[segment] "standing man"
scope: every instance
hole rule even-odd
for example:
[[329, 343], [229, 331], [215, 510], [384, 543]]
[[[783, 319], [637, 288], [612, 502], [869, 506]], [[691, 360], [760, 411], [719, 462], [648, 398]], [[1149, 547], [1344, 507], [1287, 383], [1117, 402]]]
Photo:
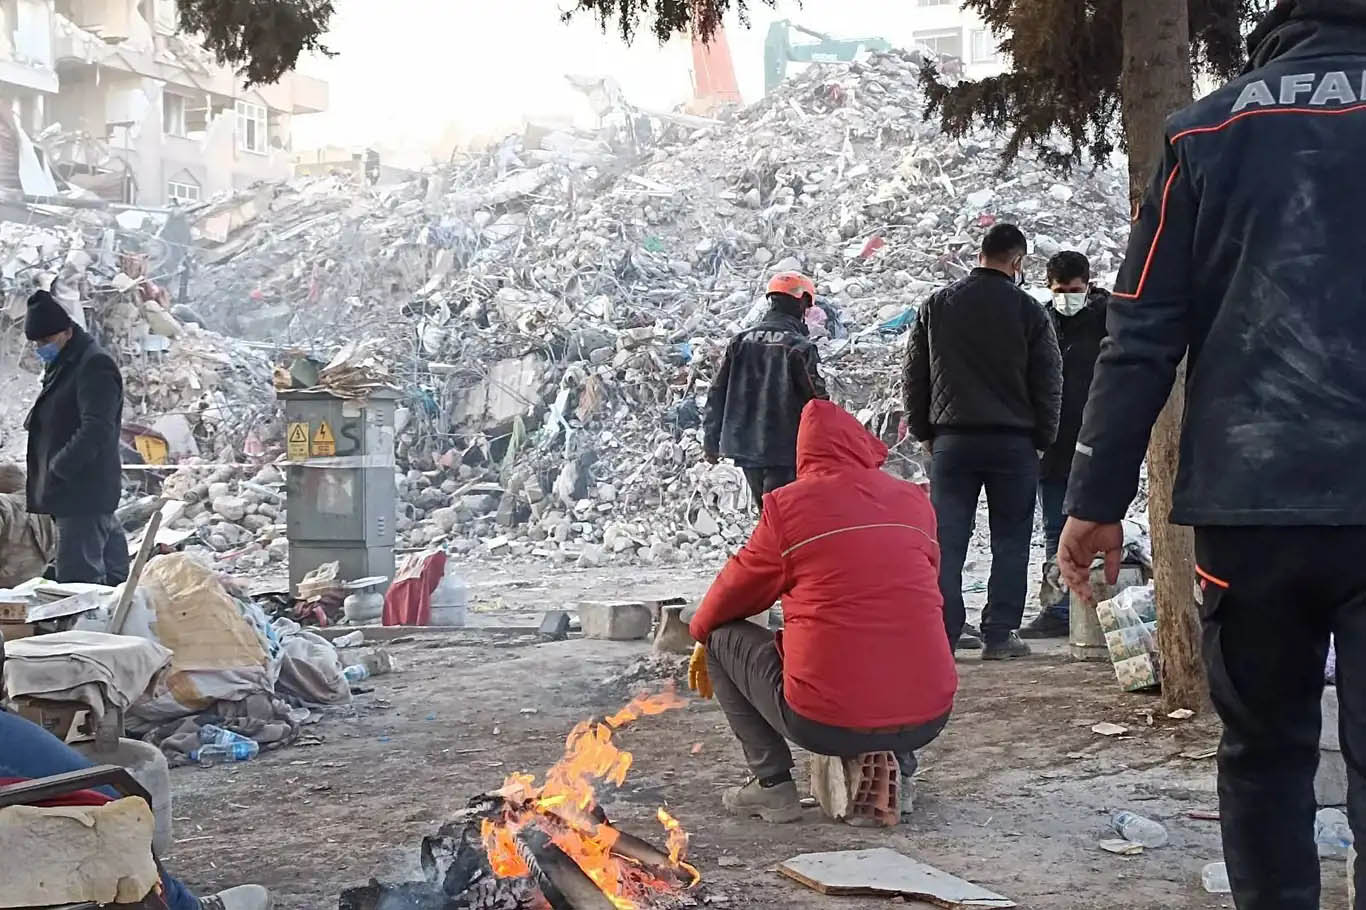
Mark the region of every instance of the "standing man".
[[966, 277], [931, 296], [922, 306], [909, 344], [903, 384], [910, 430], [931, 454], [931, 497], [938, 517], [942, 555], [940, 578], [947, 634], [952, 648], [959, 647], [966, 618], [962, 589], [962, 572], [981, 490], [985, 487], [990, 513], [992, 567], [982, 625], [984, 661], [1021, 657], [1031, 652], [1018, 633], [1023, 613], [1041, 453], [1057, 436], [1062, 389], [1061, 356], [1051, 320], [1040, 305], [1020, 288], [1028, 242], [1015, 225], [999, 224], [989, 230], [982, 243], [978, 267]]
[[123, 397], [122, 378], [114, 361], [47, 291], [38, 290], [29, 299], [25, 327], [26, 337], [35, 344], [35, 353], [45, 365], [41, 391], [27, 419], [27, 508], [32, 513], [53, 515], [58, 531], [56, 575], [58, 581], [117, 585], [127, 578], [129, 563], [127, 540], [114, 514], [121, 495], [121, 466], [119, 443]]
[[762, 508], [763, 495], [796, 480], [796, 437], [803, 408], [809, 400], [829, 398], [819, 372], [819, 353], [811, 340], [803, 314], [814, 304], [816, 287], [811, 278], [792, 272], [775, 275], [766, 289], [770, 309], [761, 322], [736, 336], [727, 349], [709, 392], [704, 430], [704, 455], [710, 464], [726, 456], [743, 470], [757, 507]]
[[[1045, 539], [1044, 592], [1052, 589], [1047, 580], [1056, 558], [1064, 520], [1063, 505], [1073, 457], [1088, 393], [1102, 342], [1106, 335], [1106, 313], [1109, 293], [1091, 284], [1090, 262], [1080, 252], [1064, 251], [1052, 257], [1047, 264], [1047, 280], [1053, 297], [1049, 309], [1062, 354], [1063, 386], [1061, 413], [1057, 438], [1046, 450], [1041, 460], [1038, 493]], [[1055, 603], [1041, 603], [1041, 613], [1021, 630], [1021, 637], [1027, 639], [1063, 638], [1069, 636], [1069, 595], [1064, 591], [1054, 591], [1052, 595], [1062, 598]]]
[[[1117, 574], [1122, 548], [1121, 520], [1134, 495], [1151, 428], [1169, 394], [1182, 357], [1187, 359], [1186, 404], [1170, 520], [1194, 528], [1204, 656], [1213, 702], [1225, 726], [1218, 759], [1222, 840], [1235, 904], [1241, 910], [1314, 910], [1320, 906], [1320, 868], [1313, 837], [1321, 697], [1330, 632], [1341, 656], [1366, 654], [1366, 330], [1358, 232], [1366, 185], [1343, 177], [1366, 145], [1366, 116], [1358, 94], [1366, 64], [1366, 3], [1361, 0], [1282, 0], [1249, 38], [1251, 60], [1247, 74], [1167, 119], [1163, 162], [1140, 212], [1109, 312], [1109, 337], [1099, 359], [1072, 470], [1059, 563], [1073, 591], [1088, 591], [1092, 556], [1103, 551], [1110, 580]], [[1366, 838], [1366, 663], [1340, 658], [1337, 669], [1341, 737], [1348, 767], [1348, 815], [1359, 844]], [[1356, 863], [1356, 909], [1366, 910], [1366, 863]]]

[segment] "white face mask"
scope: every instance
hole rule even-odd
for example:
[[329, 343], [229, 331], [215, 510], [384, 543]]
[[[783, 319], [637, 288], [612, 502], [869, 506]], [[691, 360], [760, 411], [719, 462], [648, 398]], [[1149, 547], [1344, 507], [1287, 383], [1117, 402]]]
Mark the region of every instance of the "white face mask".
[[1064, 316], [1073, 316], [1080, 312], [1086, 307], [1088, 295], [1086, 292], [1054, 292], [1053, 297], [1054, 306], [1058, 313]]

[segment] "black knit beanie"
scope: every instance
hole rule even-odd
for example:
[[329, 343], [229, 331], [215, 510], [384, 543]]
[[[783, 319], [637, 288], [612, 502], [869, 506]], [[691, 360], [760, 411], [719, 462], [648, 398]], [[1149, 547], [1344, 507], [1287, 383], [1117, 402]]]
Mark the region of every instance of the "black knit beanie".
[[38, 290], [29, 298], [25, 326], [26, 337], [33, 342], [63, 331], [72, 326], [73, 322], [66, 310], [47, 291]]

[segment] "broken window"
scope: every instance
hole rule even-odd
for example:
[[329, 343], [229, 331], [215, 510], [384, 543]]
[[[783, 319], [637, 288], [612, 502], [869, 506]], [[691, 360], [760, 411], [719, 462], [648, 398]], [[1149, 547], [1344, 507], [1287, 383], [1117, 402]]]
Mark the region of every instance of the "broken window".
[[187, 112], [189, 105], [189, 100], [185, 96], [163, 91], [163, 131], [166, 135], [185, 137], [188, 133]]
[[167, 203], [184, 204], [197, 202], [200, 198], [200, 187], [196, 184], [177, 181], [168, 181], [167, 188]]
[[1001, 55], [998, 44], [993, 34], [987, 29], [973, 29], [970, 36], [971, 48], [971, 58], [973, 63], [993, 63], [999, 61]]
[[913, 41], [927, 48], [937, 55], [942, 57], [961, 58], [963, 50], [963, 38], [961, 29], [939, 29], [913, 32]]
[[237, 123], [237, 146], [239, 150], [260, 154], [266, 154], [268, 149], [268, 121], [266, 108], [261, 105], [239, 100], [235, 104]]

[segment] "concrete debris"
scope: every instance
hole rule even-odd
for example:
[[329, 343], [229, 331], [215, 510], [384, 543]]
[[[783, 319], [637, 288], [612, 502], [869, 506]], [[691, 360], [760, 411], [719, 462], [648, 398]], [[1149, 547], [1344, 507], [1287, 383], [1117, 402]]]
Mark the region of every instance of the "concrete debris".
[[[330, 176], [257, 187], [201, 205], [188, 214], [197, 243], [185, 306], [173, 306], [155, 282], [160, 265], [109, 252], [100, 222], [29, 238], [11, 255], [17, 267], [56, 260], [69, 286], [108, 285], [119, 272], [137, 282], [121, 295], [110, 286], [97, 313], [135, 369], [126, 370], [132, 414], [185, 416], [199, 452], [269, 459], [284, 451], [284, 431], [271, 391], [271, 355], [306, 353], [322, 364], [317, 380], [349, 398], [378, 383], [402, 389], [396, 446], [399, 549], [438, 547], [469, 558], [534, 557], [582, 567], [714, 561], [741, 545], [754, 522], [754, 509], [739, 470], [702, 463], [701, 416], [711, 376], [730, 335], [762, 314], [765, 281], [776, 270], [801, 269], [815, 277], [822, 306], [813, 323], [831, 393], [892, 447], [891, 470], [911, 480], [924, 476], [917, 445], [903, 440], [899, 366], [917, 305], [933, 290], [971, 270], [982, 231], [995, 221], [1017, 221], [1036, 244], [1028, 275], [1041, 281], [1044, 257], [1065, 247], [1087, 253], [1102, 284], [1117, 270], [1128, 231], [1127, 173], [1107, 165], [1087, 166], [1062, 185], [1028, 151], [1002, 175], [997, 172], [1004, 140], [983, 130], [952, 140], [924, 117], [915, 61], [894, 51], [845, 67], [814, 66], [726, 120], [653, 116], [645, 139], [531, 129], [401, 185], [377, 188]], [[183, 517], [218, 554], [271, 562], [284, 529], [284, 502], [259, 496], [234, 475], [224, 496], [244, 501], [241, 516], [200, 497]], [[166, 428], [179, 457], [188, 444], [182, 427]]]

